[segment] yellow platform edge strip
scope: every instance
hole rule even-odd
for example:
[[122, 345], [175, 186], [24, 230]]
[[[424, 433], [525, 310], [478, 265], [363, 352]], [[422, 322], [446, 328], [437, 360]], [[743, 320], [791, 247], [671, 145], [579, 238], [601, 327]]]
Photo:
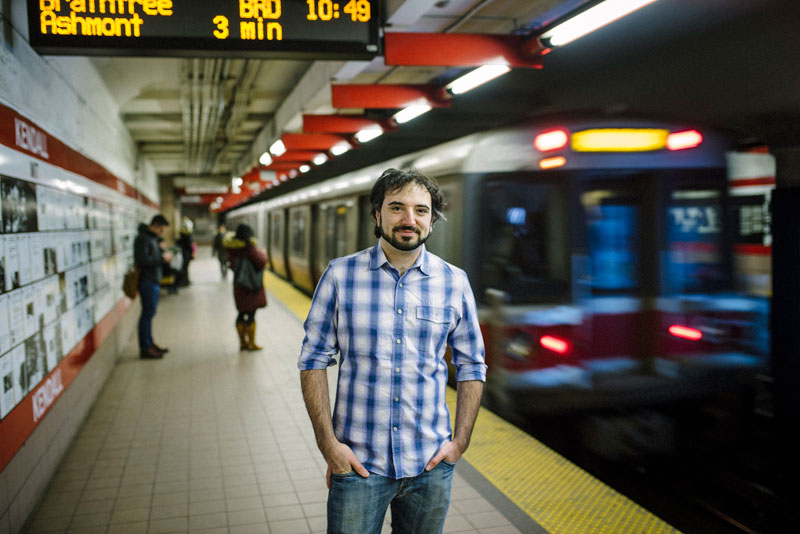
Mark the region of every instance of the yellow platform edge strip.
[[[601, 482], [533, 438], [483, 407], [479, 411], [470, 446], [463, 458], [507, 498], [551, 534], [681, 534], [676, 529], [612, 488]], [[265, 282], [267, 290], [301, 320], [305, 320], [312, 300], [288, 282], [265, 270]], [[453, 418], [455, 413], [456, 391], [448, 387], [447, 400]]]

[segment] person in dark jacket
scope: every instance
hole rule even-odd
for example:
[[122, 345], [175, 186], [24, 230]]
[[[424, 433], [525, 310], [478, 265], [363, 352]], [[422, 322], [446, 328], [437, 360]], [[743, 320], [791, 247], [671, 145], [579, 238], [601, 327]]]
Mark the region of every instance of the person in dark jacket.
[[193, 228], [193, 223], [188, 217], [184, 217], [181, 224], [179, 237], [175, 243], [181, 250], [183, 258], [181, 268], [176, 277], [176, 286], [183, 287], [190, 285], [189, 274], [189, 264], [194, 257]]
[[159, 241], [169, 223], [163, 215], [159, 214], [153, 217], [149, 225], [139, 224], [138, 234], [134, 241], [134, 263], [140, 270], [138, 289], [141, 299], [142, 309], [138, 329], [140, 353], [140, 357], [146, 359], [153, 359], [162, 358], [168, 349], [160, 347], [153, 342], [152, 335], [152, 320], [156, 312], [162, 275], [162, 266], [165, 261], [169, 262], [172, 256], [171, 252], [163, 251], [159, 245]]
[[226, 229], [224, 225], [219, 225], [218, 232], [213, 239], [212, 248], [212, 255], [216, 256], [219, 262], [220, 267], [221, 279], [226, 280], [228, 268], [227, 259], [227, 250], [223, 245], [223, 240], [226, 233]]
[[266, 307], [267, 301], [263, 287], [256, 291], [250, 291], [241, 287], [236, 284], [238, 270], [243, 260], [252, 262], [256, 270], [261, 272], [266, 264], [266, 252], [257, 248], [252, 228], [245, 224], [240, 224], [237, 228], [235, 234], [231, 232], [227, 233], [223, 239], [223, 244], [228, 254], [228, 263], [234, 273], [233, 291], [238, 315], [236, 321], [236, 327], [240, 342], [240, 350], [259, 350], [263, 348], [255, 344], [255, 313], [257, 309]]

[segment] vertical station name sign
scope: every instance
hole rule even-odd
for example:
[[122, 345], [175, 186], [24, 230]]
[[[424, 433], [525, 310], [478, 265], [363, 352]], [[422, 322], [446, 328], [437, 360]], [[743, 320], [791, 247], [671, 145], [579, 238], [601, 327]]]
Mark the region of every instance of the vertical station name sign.
[[378, 0], [27, 0], [30, 44], [40, 53], [65, 55], [223, 57], [282, 58], [289, 59], [370, 59], [380, 53]]

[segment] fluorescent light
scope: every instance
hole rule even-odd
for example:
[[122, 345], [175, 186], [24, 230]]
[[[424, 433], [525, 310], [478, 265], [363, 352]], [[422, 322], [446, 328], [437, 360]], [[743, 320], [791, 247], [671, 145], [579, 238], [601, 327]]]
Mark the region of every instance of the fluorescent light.
[[304, 164], [299, 167], [299, 171], [302, 173], [307, 173], [311, 168], [309, 165], [305, 164]]
[[406, 123], [431, 110], [433, 108], [428, 104], [413, 104], [396, 113], [393, 117], [398, 124]]
[[334, 146], [330, 149], [331, 155], [338, 156], [347, 152], [353, 147], [348, 143], [344, 142], [338, 144]]
[[283, 143], [282, 139], [278, 139], [270, 146], [269, 151], [272, 155], [277, 157], [282, 155], [286, 152], [286, 148], [284, 143]]
[[383, 129], [380, 127], [371, 126], [361, 130], [356, 133], [355, 136], [356, 140], [361, 143], [365, 143], [369, 141], [378, 137], [383, 134]]
[[595, 30], [629, 14], [655, 1], [656, 0], [607, 0], [595, 6], [574, 16], [542, 34], [541, 38], [551, 47], [562, 46], [571, 42]]
[[259, 158], [259, 163], [264, 166], [269, 166], [272, 162], [273, 161], [271, 156], [269, 152], [265, 151]]
[[445, 88], [450, 93], [455, 95], [464, 93], [510, 71], [510, 67], [506, 65], [484, 65], [460, 77], [448, 84]]
[[328, 161], [328, 156], [324, 154], [317, 154], [312, 160], [315, 165], [321, 165]]
[[240, 177], [234, 177], [232, 180], [232, 185], [234, 185], [236, 187], [240, 187], [243, 183], [243, 179]]

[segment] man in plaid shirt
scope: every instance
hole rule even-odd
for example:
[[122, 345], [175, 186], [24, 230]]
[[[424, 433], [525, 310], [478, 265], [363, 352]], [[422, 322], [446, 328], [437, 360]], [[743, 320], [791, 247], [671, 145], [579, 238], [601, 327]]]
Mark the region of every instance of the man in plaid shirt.
[[[417, 172], [389, 169], [375, 182], [370, 197], [378, 241], [375, 247], [332, 261], [319, 281], [305, 325], [306, 333], [298, 363], [304, 397], [319, 447], [328, 465], [328, 533], [379, 534], [387, 509], [391, 504], [393, 532], [416, 534], [441, 532], [449, 505], [454, 465], [467, 448], [480, 403], [486, 371], [485, 356], [474, 297], [465, 273], [425, 250], [424, 244], [437, 220], [443, 218], [444, 199], [436, 181]], [[455, 433], [451, 428], [445, 393], [448, 374], [444, 354], [449, 344], [458, 382]], [[339, 373], [335, 407], [331, 416], [326, 368], [336, 364], [335, 354], [339, 353]]]

